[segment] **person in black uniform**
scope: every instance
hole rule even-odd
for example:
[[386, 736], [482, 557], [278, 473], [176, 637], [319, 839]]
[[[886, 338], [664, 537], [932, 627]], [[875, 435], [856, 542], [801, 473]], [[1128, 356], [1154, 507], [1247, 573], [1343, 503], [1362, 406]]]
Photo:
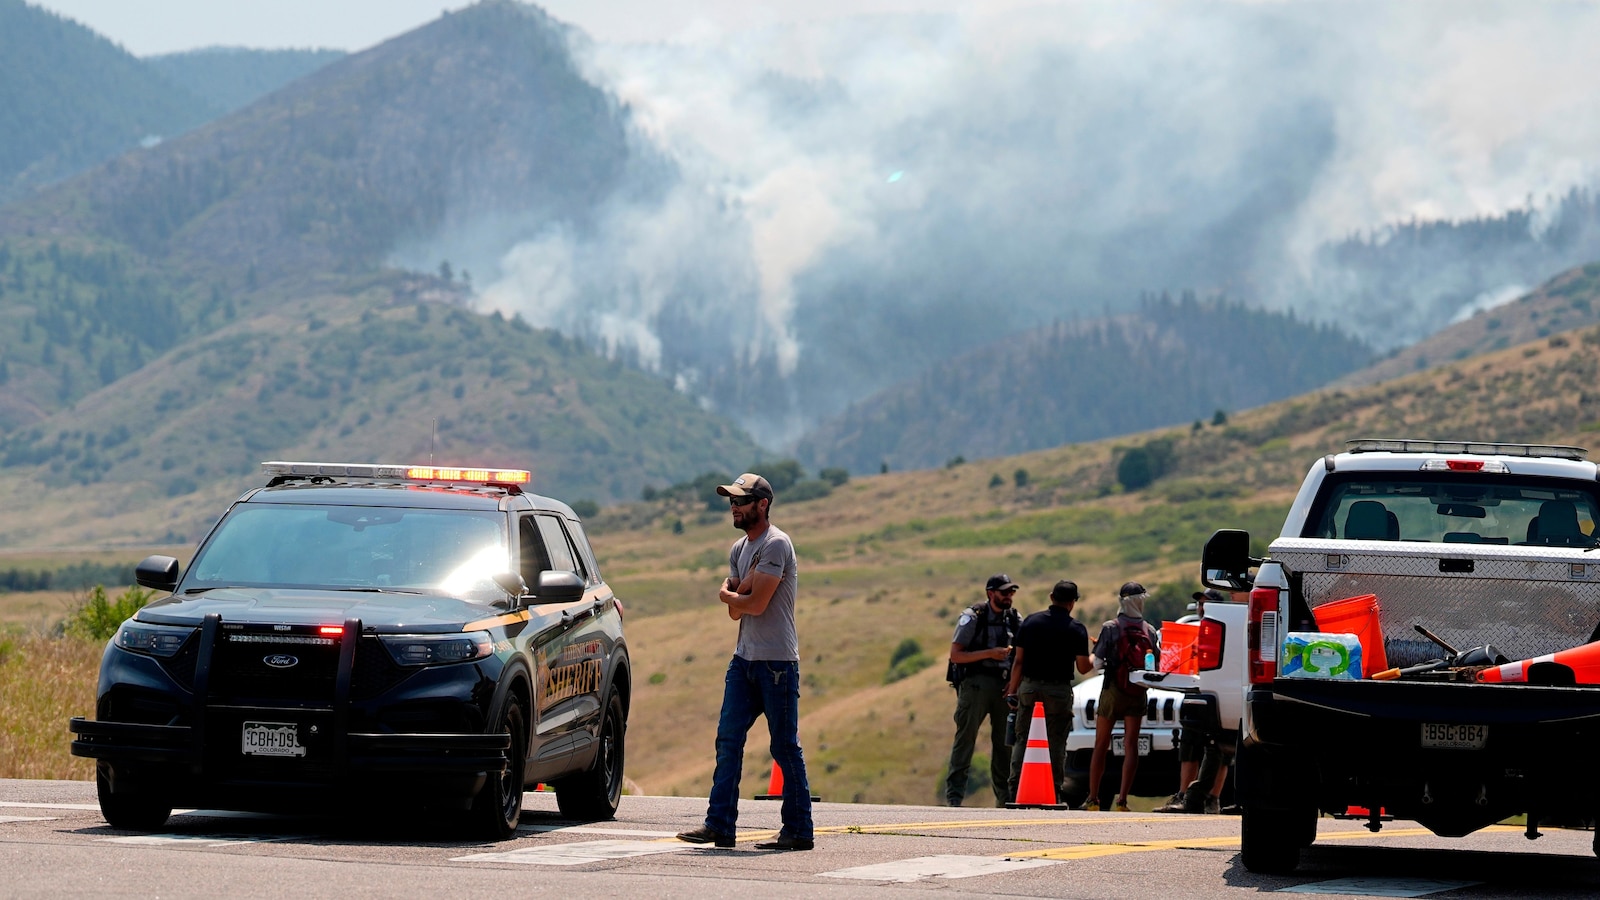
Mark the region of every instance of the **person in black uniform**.
[[1004, 695], [1010, 667], [1010, 645], [1020, 626], [1020, 617], [1012, 607], [1018, 587], [1006, 574], [995, 574], [986, 581], [986, 600], [964, 611], [958, 621], [950, 653], [950, 679], [957, 689], [956, 728], [946, 784], [946, 799], [950, 806], [961, 806], [978, 732], [985, 717], [989, 720], [991, 739], [990, 775], [997, 806], [1004, 806], [1008, 799], [1010, 753], [1005, 738], [1006, 705]]
[[1026, 746], [1035, 702], [1043, 705], [1055, 791], [1059, 797], [1065, 773], [1065, 744], [1073, 720], [1072, 689], [1074, 674], [1086, 674], [1092, 670], [1087, 629], [1070, 614], [1080, 594], [1074, 581], [1061, 580], [1051, 590], [1049, 608], [1024, 618], [1015, 640], [1014, 656], [1006, 693], [1007, 704], [1018, 712], [1015, 724], [1008, 793], [1014, 799], [1019, 787], [1024, 754], [1019, 749]]

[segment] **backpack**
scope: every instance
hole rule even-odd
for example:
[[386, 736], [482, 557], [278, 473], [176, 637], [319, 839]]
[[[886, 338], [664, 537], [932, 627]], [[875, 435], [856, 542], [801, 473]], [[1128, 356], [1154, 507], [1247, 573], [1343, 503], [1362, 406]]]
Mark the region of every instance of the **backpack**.
[[[971, 607], [967, 611], [973, 613], [978, 621], [974, 632], [976, 642], [982, 637], [989, 626], [989, 605], [987, 599]], [[958, 688], [967, 673], [967, 665], [948, 662], [946, 680], [954, 688]], [[1020, 627], [1020, 614], [1014, 609], [1007, 609], [1002, 619], [1013, 642]], [[970, 643], [961, 648], [968, 651], [974, 650], [975, 643]]]
[[1146, 653], [1154, 652], [1154, 644], [1148, 631], [1149, 626], [1141, 620], [1139, 628], [1129, 628], [1119, 623], [1116, 630], [1116, 666], [1111, 674], [1117, 689], [1136, 698], [1145, 696], [1147, 689], [1144, 685], [1131, 683], [1128, 675], [1133, 669], [1142, 668]]

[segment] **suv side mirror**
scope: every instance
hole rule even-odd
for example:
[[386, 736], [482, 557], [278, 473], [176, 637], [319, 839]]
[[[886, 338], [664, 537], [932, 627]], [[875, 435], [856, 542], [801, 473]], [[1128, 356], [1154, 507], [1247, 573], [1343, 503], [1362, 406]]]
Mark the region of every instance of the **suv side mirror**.
[[1215, 532], [1205, 545], [1202, 555], [1201, 572], [1201, 581], [1206, 587], [1227, 591], [1248, 591], [1254, 583], [1249, 568], [1260, 565], [1262, 560], [1249, 556], [1250, 537], [1247, 531], [1231, 529], [1222, 529]]
[[491, 580], [499, 587], [508, 594], [513, 602], [519, 601], [527, 592], [527, 587], [524, 579], [519, 573], [511, 572], [504, 572], [492, 576]]
[[586, 586], [584, 579], [575, 572], [567, 571], [546, 570], [539, 573], [533, 599], [538, 603], [554, 603], [575, 601], [583, 596]]
[[172, 591], [179, 580], [179, 563], [177, 559], [166, 556], [154, 555], [146, 558], [137, 565], [135, 571], [135, 581], [139, 586], [162, 591]]

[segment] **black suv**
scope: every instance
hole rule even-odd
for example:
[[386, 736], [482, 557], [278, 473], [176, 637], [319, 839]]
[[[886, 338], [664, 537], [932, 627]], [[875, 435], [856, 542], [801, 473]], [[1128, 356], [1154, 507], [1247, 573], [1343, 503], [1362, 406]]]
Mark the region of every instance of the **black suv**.
[[603, 580], [579, 519], [566, 504], [523, 492], [528, 471], [409, 466], [264, 462], [269, 482], [235, 502], [199, 547], [186, 573], [172, 557], [151, 556], [137, 567], [137, 583], [172, 594], [152, 602], [120, 627], [101, 661], [96, 720], [72, 719], [72, 754], [95, 759], [100, 809], [113, 827], [147, 831], [162, 826], [175, 805], [266, 811], [382, 806], [449, 812], [477, 836], [503, 840], [517, 828], [525, 786], [552, 783], [563, 815], [578, 819], [611, 819], [620, 800], [631, 677], [620, 604]]

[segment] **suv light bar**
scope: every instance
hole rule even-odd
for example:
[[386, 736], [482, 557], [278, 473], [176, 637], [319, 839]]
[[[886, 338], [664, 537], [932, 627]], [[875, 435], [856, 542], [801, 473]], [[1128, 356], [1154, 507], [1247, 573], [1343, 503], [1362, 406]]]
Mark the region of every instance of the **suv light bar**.
[[531, 471], [515, 469], [452, 467], [385, 464], [365, 464], [269, 461], [262, 463], [263, 472], [275, 482], [290, 480], [320, 478], [343, 480], [367, 480], [431, 484], [525, 485], [531, 481]]
[[1573, 446], [1476, 442], [1460, 442], [1404, 439], [1369, 439], [1348, 440], [1349, 453], [1387, 452], [1396, 453], [1435, 453], [1451, 455], [1491, 455], [1525, 457], [1545, 457], [1581, 461], [1587, 458], [1587, 449]]

